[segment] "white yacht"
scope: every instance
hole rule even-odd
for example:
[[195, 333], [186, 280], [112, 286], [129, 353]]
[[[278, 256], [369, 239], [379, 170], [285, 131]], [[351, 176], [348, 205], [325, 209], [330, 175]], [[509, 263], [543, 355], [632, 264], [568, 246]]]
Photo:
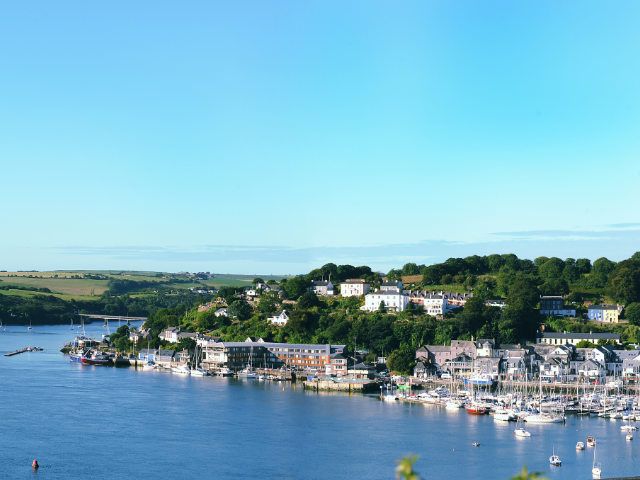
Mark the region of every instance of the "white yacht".
[[190, 375], [191, 371], [188, 366], [184, 365], [179, 365], [181, 366], [176, 366], [171, 368], [171, 372], [176, 374], [185, 375]]
[[596, 449], [594, 444], [594, 454], [592, 468], [592, 478], [596, 480], [597, 480], [601, 479], [602, 471], [600, 464], [596, 463]]
[[209, 376], [209, 372], [205, 370], [202, 368], [194, 368], [190, 370], [190, 375], [192, 376], [196, 376], [200, 377]]
[[530, 437], [531, 435], [532, 434], [523, 428], [517, 428], [514, 432], [517, 437]]
[[585, 450], [585, 446], [584, 442], [580, 441], [579, 440], [576, 444], [576, 450], [579, 451]]
[[240, 378], [254, 379], [257, 378], [257, 375], [250, 366], [248, 366], [243, 369], [237, 372], [237, 376]]
[[550, 465], [555, 466], [561, 466], [562, 462], [559, 456], [555, 453], [555, 449], [554, 449], [552, 454], [549, 458], [549, 461]]
[[461, 401], [455, 400], [450, 400], [446, 402], [445, 407], [448, 410], [458, 410], [462, 408], [463, 404]]
[[565, 421], [565, 417], [562, 415], [552, 415], [544, 413], [528, 415], [523, 419], [527, 422], [534, 424], [543, 424], [562, 423]]

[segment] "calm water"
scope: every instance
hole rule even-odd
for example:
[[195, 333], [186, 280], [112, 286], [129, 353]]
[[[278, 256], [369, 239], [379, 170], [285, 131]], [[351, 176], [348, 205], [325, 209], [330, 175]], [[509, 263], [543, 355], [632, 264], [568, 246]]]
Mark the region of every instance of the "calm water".
[[[44, 346], [45, 351], [0, 358], [0, 478], [84, 479], [145, 478], [185, 478], [195, 474], [203, 478], [344, 478], [393, 479], [395, 460], [410, 452], [420, 456], [416, 467], [425, 478], [507, 479], [524, 465], [553, 479], [590, 478], [592, 451], [575, 452], [575, 443], [590, 434], [598, 438], [598, 459], [603, 463], [604, 477], [640, 474], [640, 464], [633, 464], [640, 448], [640, 435], [632, 442], [626, 442], [618, 421], [570, 417], [565, 425], [527, 426], [533, 436], [528, 439], [514, 439], [514, 424], [496, 425], [490, 417], [472, 417], [463, 412], [450, 412], [430, 406], [382, 403], [376, 397], [314, 394], [276, 383], [216, 378], [194, 378], [123, 368], [89, 367], [71, 363], [57, 350], [74, 335], [67, 326], [38, 326], [30, 333], [15, 325], [0, 333], [0, 353], [28, 345]], [[561, 468], [549, 467], [548, 458], [554, 445], [564, 462]], [[35, 456], [42, 463], [38, 473], [31, 472], [30, 463]], [[102, 325], [90, 325], [87, 333], [100, 336]], [[478, 449], [470, 445], [474, 440], [482, 442]]]

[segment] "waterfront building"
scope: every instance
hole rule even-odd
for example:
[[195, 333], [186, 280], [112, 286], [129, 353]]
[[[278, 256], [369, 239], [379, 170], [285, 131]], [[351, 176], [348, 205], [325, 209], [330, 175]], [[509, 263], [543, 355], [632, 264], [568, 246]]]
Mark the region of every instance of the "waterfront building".
[[617, 305], [593, 305], [588, 308], [588, 319], [594, 321], [606, 323], [619, 323], [620, 309]]
[[530, 355], [529, 351], [523, 348], [506, 348], [501, 349], [502, 357], [504, 360], [502, 367], [503, 371], [508, 378], [515, 379], [523, 378], [527, 374], [530, 363]]
[[461, 340], [451, 340], [451, 352], [454, 357], [464, 353], [468, 355], [472, 359], [476, 358], [477, 354], [477, 347], [475, 341]]
[[403, 285], [402, 281], [396, 280], [398, 281], [386, 281], [382, 283], [379, 290], [385, 292], [389, 292], [402, 293], [403, 291]]
[[365, 304], [361, 309], [371, 312], [380, 310], [381, 304], [384, 304], [384, 308], [389, 311], [401, 312], [405, 310], [409, 302], [409, 297], [401, 292], [389, 289], [391, 290], [378, 290], [375, 292], [365, 295]]
[[426, 345], [417, 349], [416, 352], [415, 357], [418, 362], [423, 364], [427, 372], [431, 373], [432, 370], [439, 371], [443, 368], [446, 363], [453, 358], [451, 350], [451, 346], [439, 345]]
[[474, 361], [472, 357], [466, 353], [462, 353], [448, 361], [443, 365], [443, 369], [457, 376], [469, 376], [473, 369], [473, 365]]
[[576, 310], [565, 306], [565, 302], [563, 296], [540, 296], [540, 315], [551, 316], [574, 317], [576, 316]]
[[312, 281], [312, 290], [316, 295], [323, 296], [333, 296], [335, 292], [334, 290], [334, 286], [330, 281], [326, 281], [323, 280], [319, 281]]
[[210, 364], [215, 367], [226, 366], [233, 370], [241, 369], [251, 362], [255, 366], [263, 366], [271, 368], [277, 368], [284, 365], [304, 370], [308, 369], [324, 371], [326, 365], [330, 363], [332, 353], [342, 353], [345, 345], [315, 344], [297, 344], [266, 342], [261, 339], [254, 341], [248, 338], [243, 342], [198, 341], [203, 351], [203, 364]]
[[138, 359], [145, 362], [154, 361], [155, 361], [156, 356], [158, 351], [157, 349], [141, 349], [138, 353]]
[[340, 284], [340, 295], [343, 297], [359, 297], [367, 294], [370, 289], [370, 285], [365, 280], [361, 279], [349, 279], [344, 282]]
[[476, 357], [493, 357], [494, 355], [495, 344], [495, 340], [491, 339], [479, 339], [476, 343]]
[[159, 349], [156, 353], [153, 360], [157, 363], [165, 366], [169, 366], [173, 360], [175, 354], [175, 350]]
[[272, 324], [279, 326], [285, 326], [287, 323], [289, 318], [286, 312], [286, 310], [282, 310], [279, 314], [268, 318], [268, 321]]
[[232, 370], [237, 371], [242, 369], [249, 365], [259, 368], [280, 368], [284, 363], [264, 346], [254, 342], [223, 342], [213, 341], [211, 342], [202, 342], [202, 366], [207, 369], [218, 369], [222, 367], [226, 367]]
[[325, 367], [325, 371], [326, 375], [330, 375], [340, 377], [347, 376], [348, 372], [348, 362], [347, 358], [341, 353], [334, 353], [330, 355], [330, 361]]
[[583, 340], [598, 344], [605, 341], [612, 341], [619, 344], [620, 342], [620, 335], [612, 333], [573, 333], [565, 332], [561, 333], [549, 332], [539, 332], [536, 337], [537, 343], [542, 343], [552, 345], [563, 345], [570, 344], [575, 345]]
[[493, 379], [493, 380], [497, 380], [502, 370], [502, 366], [503, 360], [501, 357], [479, 357], [475, 359], [472, 365], [472, 371], [474, 374], [489, 377]]
[[177, 343], [186, 338], [191, 338], [195, 339], [197, 335], [195, 332], [182, 332], [179, 327], [169, 327], [159, 334], [159, 338], [164, 341], [171, 343]]

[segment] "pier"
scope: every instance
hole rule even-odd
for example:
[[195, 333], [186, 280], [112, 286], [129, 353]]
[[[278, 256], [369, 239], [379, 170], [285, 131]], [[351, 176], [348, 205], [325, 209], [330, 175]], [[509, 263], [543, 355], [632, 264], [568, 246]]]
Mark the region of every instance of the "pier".
[[111, 321], [146, 321], [148, 317], [124, 316], [113, 315], [95, 314], [77, 314], [81, 317], [92, 319], [106, 320]]
[[23, 353], [35, 351], [33, 352], [42, 351], [43, 351], [43, 348], [32, 346], [28, 346], [14, 351], [5, 353], [4, 356], [7, 357], [14, 356]]
[[338, 380], [334, 379], [309, 379], [302, 381], [305, 390], [326, 391], [330, 391], [354, 393], [362, 393], [377, 392], [379, 389], [379, 384], [375, 381], [356, 379], [350, 379], [346, 378]]

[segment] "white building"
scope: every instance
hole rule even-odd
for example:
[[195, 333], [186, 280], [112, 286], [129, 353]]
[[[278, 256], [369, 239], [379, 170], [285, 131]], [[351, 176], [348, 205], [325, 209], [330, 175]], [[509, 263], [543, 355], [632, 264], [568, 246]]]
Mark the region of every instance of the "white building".
[[323, 281], [314, 281], [312, 285], [312, 290], [316, 295], [325, 296], [333, 296], [335, 292], [334, 291], [334, 285], [330, 281], [326, 281], [322, 280]]
[[381, 284], [380, 289], [381, 291], [388, 292], [393, 292], [402, 293], [403, 289], [403, 283], [400, 281], [386, 281]]
[[272, 324], [279, 326], [285, 326], [287, 323], [289, 318], [285, 310], [281, 310], [283, 311], [279, 314], [268, 318], [268, 321]]
[[423, 304], [424, 312], [432, 316], [442, 316], [450, 310], [447, 297], [443, 295], [439, 294], [426, 294], [423, 299]]
[[400, 292], [392, 291], [386, 291], [378, 290], [378, 291], [365, 295], [365, 304], [361, 309], [372, 312], [379, 310], [382, 302], [384, 302], [384, 306], [387, 310], [399, 312], [405, 310], [405, 309], [409, 302], [409, 297]]
[[536, 338], [537, 342], [552, 345], [563, 345], [570, 344], [575, 346], [581, 341], [588, 341], [597, 344], [604, 341], [612, 341], [618, 344], [620, 343], [620, 335], [612, 333], [572, 333], [566, 332], [562, 333], [548, 332], [541, 332], [543, 333], [538, 333]]
[[370, 289], [370, 285], [362, 279], [349, 279], [344, 282], [340, 284], [340, 295], [343, 297], [357, 297], [362, 296], [368, 293]]

